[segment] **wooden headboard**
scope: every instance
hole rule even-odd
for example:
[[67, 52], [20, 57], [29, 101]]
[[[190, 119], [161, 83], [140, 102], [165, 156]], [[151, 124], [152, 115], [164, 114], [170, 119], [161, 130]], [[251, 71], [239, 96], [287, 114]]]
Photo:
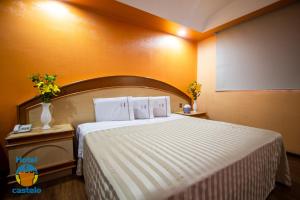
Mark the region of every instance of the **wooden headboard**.
[[[53, 110], [52, 108], [53, 122], [54, 124], [71, 123], [76, 126], [77, 124], [82, 123], [95, 121], [94, 117], [93, 98], [102, 97], [131, 96], [156, 96], [167, 95], [171, 97], [171, 108], [172, 112], [180, 111], [180, 106], [187, 103], [191, 104], [191, 98], [180, 90], [168, 84], [154, 79], [136, 76], [110, 76], [108, 77], [103, 77], [77, 82], [61, 87], [61, 93], [52, 99]], [[40, 126], [40, 121], [41, 107], [40, 105], [41, 101], [39, 97], [35, 97], [17, 106], [18, 116], [18, 121], [20, 124], [31, 123], [35, 126]]]

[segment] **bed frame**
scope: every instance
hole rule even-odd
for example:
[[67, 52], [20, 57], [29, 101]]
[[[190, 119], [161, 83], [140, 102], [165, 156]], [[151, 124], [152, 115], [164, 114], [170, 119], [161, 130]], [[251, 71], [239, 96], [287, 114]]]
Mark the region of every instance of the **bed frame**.
[[[183, 104], [191, 104], [191, 98], [183, 92], [175, 87], [163, 82], [154, 79], [136, 76], [108, 76], [76, 82], [65, 86], [61, 87], [61, 93], [52, 99], [52, 106], [53, 124], [71, 123], [74, 127], [81, 123], [90, 122], [95, 121], [93, 103], [92, 99], [100, 97], [134, 96], [163, 96], [167, 95], [171, 97], [171, 108], [172, 112], [176, 112], [180, 110]], [[41, 102], [39, 97], [35, 97], [17, 106], [18, 123], [23, 124], [30, 123], [34, 126], [40, 126]]]

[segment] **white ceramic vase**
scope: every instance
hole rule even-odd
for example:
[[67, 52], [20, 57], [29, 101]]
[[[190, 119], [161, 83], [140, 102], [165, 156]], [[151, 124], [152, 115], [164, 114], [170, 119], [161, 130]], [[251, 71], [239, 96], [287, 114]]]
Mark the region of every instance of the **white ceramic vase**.
[[194, 100], [193, 105], [193, 111], [196, 112], [197, 112], [197, 104], [196, 100]]
[[43, 126], [42, 125], [42, 129], [49, 129], [51, 128], [49, 124], [51, 122], [52, 118], [50, 110], [50, 107], [51, 103], [42, 103], [42, 107], [41, 122]]

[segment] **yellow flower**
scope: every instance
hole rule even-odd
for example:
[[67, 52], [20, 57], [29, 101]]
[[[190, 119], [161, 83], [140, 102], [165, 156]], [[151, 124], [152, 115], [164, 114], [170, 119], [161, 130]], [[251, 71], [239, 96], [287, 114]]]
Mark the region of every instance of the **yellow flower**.
[[50, 102], [50, 101], [52, 97], [57, 95], [60, 91], [59, 87], [55, 84], [56, 76], [57, 75], [49, 75], [47, 74], [43, 76], [37, 74], [30, 77], [32, 82], [34, 83], [34, 87], [36, 87], [41, 97], [43, 102]]
[[51, 92], [51, 90], [49, 86], [50, 85], [45, 85], [43, 88], [44, 92], [47, 93]]
[[188, 92], [192, 95], [194, 100], [196, 100], [199, 95], [200, 95], [201, 91], [201, 84], [197, 83], [197, 81], [193, 81], [189, 86], [188, 88]]
[[40, 82], [35, 85], [39, 88], [44, 85], [44, 82]]
[[53, 89], [54, 93], [56, 93], [60, 92], [60, 90], [58, 86], [56, 85], [54, 85]]

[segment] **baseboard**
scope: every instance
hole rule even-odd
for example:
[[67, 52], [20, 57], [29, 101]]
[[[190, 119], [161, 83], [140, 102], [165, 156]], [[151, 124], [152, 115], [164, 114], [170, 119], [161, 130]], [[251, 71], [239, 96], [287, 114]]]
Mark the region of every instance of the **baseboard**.
[[285, 152], [287, 153], [287, 155], [295, 157], [300, 158], [300, 155], [296, 153], [289, 152]]

